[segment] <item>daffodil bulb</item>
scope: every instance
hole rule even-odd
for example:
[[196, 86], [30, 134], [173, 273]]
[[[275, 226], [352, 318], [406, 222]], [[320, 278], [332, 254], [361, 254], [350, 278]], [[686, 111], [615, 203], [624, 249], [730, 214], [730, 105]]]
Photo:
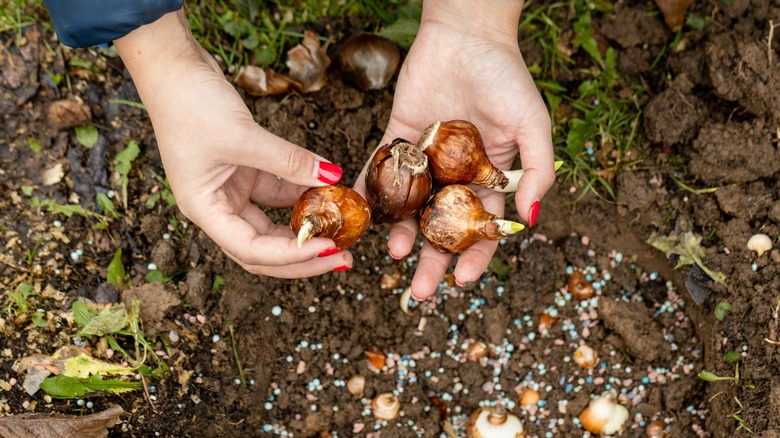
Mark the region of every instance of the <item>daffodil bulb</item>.
[[467, 428], [467, 438], [524, 438], [526, 435], [523, 425], [519, 418], [509, 412], [503, 406], [496, 406], [494, 407], [484, 407], [477, 410], [471, 416]]
[[609, 435], [622, 431], [623, 425], [629, 417], [629, 412], [625, 407], [617, 403], [613, 394], [608, 393], [590, 401], [587, 407], [579, 414], [579, 419], [584, 429], [594, 434]]
[[400, 410], [400, 401], [396, 395], [390, 392], [380, 394], [375, 397], [372, 402], [372, 412], [375, 418], [380, 420], [391, 421], [398, 417]]

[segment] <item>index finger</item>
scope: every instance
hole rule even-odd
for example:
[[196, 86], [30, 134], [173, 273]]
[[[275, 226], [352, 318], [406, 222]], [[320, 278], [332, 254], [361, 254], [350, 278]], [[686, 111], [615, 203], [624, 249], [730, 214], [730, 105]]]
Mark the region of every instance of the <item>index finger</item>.
[[531, 215], [531, 210], [536, 202], [540, 201], [544, 195], [552, 186], [555, 180], [554, 159], [554, 153], [552, 143], [550, 117], [540, 97], [534, 106], [542, 105], [540, 109], [528, 112], [534, 115], [532, 120], [524, 120], [523, 125], [517, 132], [515, 140], [519, 147], [520, 156], [524, 173], [515, 195], [515, 202], [519, 215], [523, 220], [528, 221]]

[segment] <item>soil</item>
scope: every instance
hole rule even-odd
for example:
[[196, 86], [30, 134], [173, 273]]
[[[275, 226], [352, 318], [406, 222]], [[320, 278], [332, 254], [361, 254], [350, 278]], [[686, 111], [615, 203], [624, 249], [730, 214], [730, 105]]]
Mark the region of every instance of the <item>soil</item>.
[[[36, 412], [81, 416], [119, 405], [126, 411], [109, 436], [345, 436], [398, 437], [463, 436], [467, 416], [480, 406], [501, 403], [522, 419], [531, 436], [587, 436], [577, 418], [592, 396], [612, 391], [631, 413], [623, 436], [645, 436], [648, 424], [659, 421], [671, 437], [780, 436], [780, 355], [779, 350], [780, 236], [780, 55], [777, 33], [769, 47], [770, 20], [780, 24], [780, 2], [765, 0], [733, 0], [729, 2], [697, 2], [689, 12], [708, 20], [703, 30], [687, 30], [674, 50], [669, 44], [675, 37], [650, 2], [617, 2], [614, 18], [593, 21], [596, 38], [618, 50], [619, 67], [626, 80], [644, 84], [641, 161], [617, 174], [615, 203], [591, 194], [579, 199], [581, 188], [562, 178], [544, 199], [537, 227], [501, 243], [489, 270], [478, 283], [459, 288], [447, 277], [435, 299], [403, 311], [398, 303], [415, 270], [415, 255], [396, 262], [386, 255], [387, 226], [372, 226], [353, 249], [353, 270], [298, 281], [251, 276], [227, 258], [208, 237], [157, 194], [164, 193], [163, 172], [153, 133], [143, 111], [120, 102], [140, 100], [120, 60], [92, 50], [72, 50], [59, 46], [43, 25], [25, 27], [22, 37], [4, 32], [0, 82], [2, 125], [0, 132], [0, 279], [6, 292], [27, 281], [35, 291], [28, 301], [42, 316], [41, 325], [9, 308], [0, 317], [0, 416]], [[101, 304], [140, 300], [144, 332], [172, 373], [161, 380], [147, 379], [146, 391], [77, 399], [50, 399], [42, 391], [28, 396], [13, 365], [22, 357], [76, 343], [107, 359], [95, 338], [79, 337], [69, 309], [75, 300]], [[261, 125], [344, 166], [344, 184], [352, 185], [370, 152], [377, 146], [392, 106], [392, 89], [365, 93], [341, 81], [334, 71], [326, 88], [313, 94], [245, 99]], [[127, 207], [103, 228], [95, 218], [57, 213], [32, 203], [33, 197], [97, 211], [96, 194], [118, 195], [113, 159], [132, 139], [142, 148], [129, 175]], [[688, 231], [701, 238], [702, 266], [726, 275], [725, 283], [715, 282], [698, 266], [679, 254], [667, 255], [647, 243], [654, 236], [684, 236]], [[375, 395], [394, 390], [403, 406], [399, 419], [375, 421], [370, 406]], [[107, 266], [120, 247], [130, 284], [118, 289], [107, 282]], [[575, 270], [586, 274], [596, 293], [589, 300], [572, 297], [566, 280]], [[91, 150], [80, 145], [72, 128], [91, 121], [100, 133]], [[770, 235], [776, 247], [759, 256], [745, 245], [755, 232]], [[594, 368], [582, 368], [574, 362], [574, 351], [585, 344], [599, 353]], [[349, 394], [344, 383], [357, 373], [367, 378], [363, 396]], [[540, 392], [540, 403], [520, 407], [519, 395], [529, 388]], [[729, 378], [738, 368], [739, 379], [707, 382], [696, 376], [702, 369]], [[170, 281], [147, 284], [151, 263], [166, 274]], [[468, 354], [480, 341], [489, 347], [486, 356], [476, 360]], [[385, 364], [378, 369], [368, 359], [366, 351], [382, 352]], [[289, 209], [268, 211], [279, 224], [289, 222]], [[527, 60], [539, 55], [540, 47], [523, 47]], [[727, 352], [737, 352], [739, 367], [723, 358]], [[562, 71], [559, 83], [570, 86], [575, 80]], [[730, 310], [716, 318], [719, 303], [731, 304]], [[39, 143], [41, 152], [33, 152], [30, 137]]]

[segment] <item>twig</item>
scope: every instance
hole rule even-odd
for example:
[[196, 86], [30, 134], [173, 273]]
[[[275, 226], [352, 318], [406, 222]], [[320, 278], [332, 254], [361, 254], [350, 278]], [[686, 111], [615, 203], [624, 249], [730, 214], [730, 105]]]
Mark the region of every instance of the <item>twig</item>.
[[242, 384], [246, 384], [243, 371], [242, 365], [238, 355], [237, 346], [236, 340], [234, 334], [234, 329], [232, 323], [228, 326], [231, 339], [232, 347], [235, 360], [236, 360], [237, 367]]
[[767, 51], [768, 59], [770, 67], [771, 69], [772, 61], [772, 53], [773, 55], [772, 44], [773, 36], [775, 25], [772, 19], [771, 21], [770, 19], [769, 24], [770, 28], [767, 40]]
[[26, 273], [30, 273], [30, 269], [28, 269], [22, 266], [16, 264], [16, 263], [11, 257], [7, 256], [4, 254], [0, 253], [0, 264], [3, 264], [15, 270], [21, 271]]
[[146, 380], [145, 376], [141, 373], [141, 380], [143, 385], [145, 397], [148, 402], [152, 408], [152, 410], [156, 413], [158, 412], [154, 403], [152, 399], [151, 398]]
[[778, 319], [780, 314], [780, 297], [778, 297], [778, 303], [773, 310], [772, 317], [772, 322], [769, 329], [769, 337], [764, 339], [770, 343], [776, 345], [780, 344], [780, 342], [777, 342], [776, 327], [778, 323]]

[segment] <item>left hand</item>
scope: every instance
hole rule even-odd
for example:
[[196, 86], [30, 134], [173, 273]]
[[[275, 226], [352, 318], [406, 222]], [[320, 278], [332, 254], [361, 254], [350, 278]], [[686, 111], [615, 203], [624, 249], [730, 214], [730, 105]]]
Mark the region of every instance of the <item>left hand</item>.
[[[424, 129], [432, 122], [458, 119], [469, 120], [480, 129], [489, 158], [499, 168], [509, 170], [519, 150], [525, 172], [515, 195], [515, 203], [520, 217], [528, 222], [534, 207], [538, 213], [538, 202], [554, 183], [553, 152], [549, 113], [525, 65], [517, 43], [517, 13], [505, 32], [485, 24], [467, 11], [469, 5], [459, 3], [460, 9], [451, 7], [460, 0], [428, 1], [433, 5], [424, 11], [420, 30], [399, 75], [391, 116], [381, 145], [400, 137], [416, 143]], [[434, 293], [452, 261], [452, 255], [439, 252], [426, 242], [421, 249], [419, 263], [411, 285], [413, 298], [425, 300]], [[478, 280], [488, 265], [499, 242], [483, 240], [476, 243], [462, 253], [454, 270], [456, 281], [461, 286]], [[390, 255], [397, 260], [404, 257], [412, 251], [418, 228], [417, 222], [411, 219], [392, 226], [388, 243]], [[484, 188], [475, 188], [487, 210], [503, 217], [505, 195]], [[365, 167], [355, 187], [361, 193], [365, 192]], [[498, 13], [500, 8], [471, 4], [490, 13]], [[497, 1], [509, 7], [516, 7], [517, 2]]]

